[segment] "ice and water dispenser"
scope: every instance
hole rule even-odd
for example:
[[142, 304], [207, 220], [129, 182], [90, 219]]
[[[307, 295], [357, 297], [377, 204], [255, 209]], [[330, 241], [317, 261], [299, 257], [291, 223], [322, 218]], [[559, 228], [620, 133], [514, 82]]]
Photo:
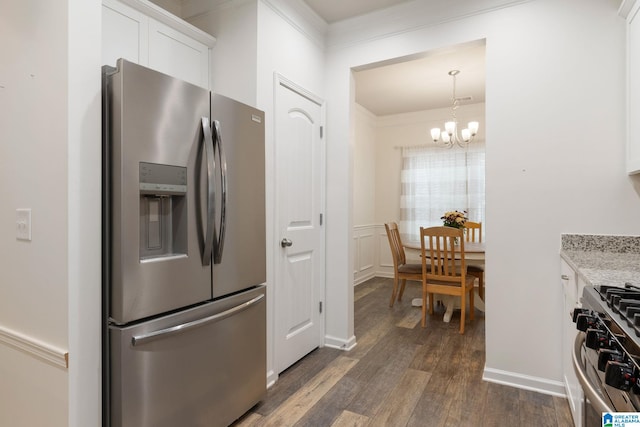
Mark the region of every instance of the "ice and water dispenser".
[[169, 165], [140, 162], [139, 167], [140, 213], [140, 262], [148, 262], [170, 258], [187, 256], [187, 168]]

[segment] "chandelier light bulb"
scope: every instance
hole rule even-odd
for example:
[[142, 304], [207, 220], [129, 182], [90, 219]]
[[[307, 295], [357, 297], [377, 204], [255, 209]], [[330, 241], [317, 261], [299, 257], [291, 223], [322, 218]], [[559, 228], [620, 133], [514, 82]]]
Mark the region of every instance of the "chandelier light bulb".
[[440, 128], [432, 128], [431, 131], [431, 135], [434, 142], [437, 142], [440, 137], [441, 132]]
[[479, 124], [477, 121], [473, 121], [468, 123], [468, 128], [472, 136], [475, 136], [477, 133], [479, 128]]
[[432, 128], [430, 133], [434, 143], [438, 143], [439, 138], [447, 149], [457, 145], [463, 148], [473, 141], [479, 129], [479, 122], [475, 121], [469, 122], [467, 128], [461, 130], [459, 137], [457, 130], [457, 122], [456, 111], [459, 107], [456, 95], [456, 76], [461, 72], [458, 70], [451, 70], [448, 74], [453, 78], [453, 89], [452, 104], [451, 108], [452, 112], [452, 120], [446, 122], [444, 131], [439, 128]]
[[450, 136], [455, 133], [456, 129], [456, 123], [453, 121], [449, 121], [445, 123], [445, 126], [446, 134], [447, 132]]

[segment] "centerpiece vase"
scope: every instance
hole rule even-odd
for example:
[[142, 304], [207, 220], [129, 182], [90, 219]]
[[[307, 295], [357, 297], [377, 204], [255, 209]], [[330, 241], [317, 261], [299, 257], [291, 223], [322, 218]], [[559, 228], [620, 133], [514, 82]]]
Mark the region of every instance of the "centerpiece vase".
[[[460, 241], [459, 242], [459, 237], [455, 237], [454, 240], [454, 245], [459, 245]], [[452, 228], [460, 229], [462, 227], [457, 227], [450, 225], [445, 224], [443, 225]]]

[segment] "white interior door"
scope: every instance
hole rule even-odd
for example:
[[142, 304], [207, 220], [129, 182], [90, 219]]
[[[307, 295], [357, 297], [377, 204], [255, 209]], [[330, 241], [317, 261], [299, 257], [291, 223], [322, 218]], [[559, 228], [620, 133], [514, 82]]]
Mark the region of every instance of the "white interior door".
[[276, 210], [278, 247], [276, 259], [278, 266], [276, 270], [274, 314], [275, 318], [275, 367], [279, 373], [323, 343], [324, 324], [321, 304], [324, 298], [324, 231], [323, 220], [325, 168], [324, 153], [324, 140], [322, 136], [322, 102], [312, 95], [282, 78], [277, 77], [275, 130], [276, 170]]

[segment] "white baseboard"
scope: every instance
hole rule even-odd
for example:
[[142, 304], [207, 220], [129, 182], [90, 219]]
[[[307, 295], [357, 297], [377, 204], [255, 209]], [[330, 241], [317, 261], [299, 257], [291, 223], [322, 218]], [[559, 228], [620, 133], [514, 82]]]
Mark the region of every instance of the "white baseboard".
[[352, 349], [356, 346], [356, 338], [357, 337], [353, 336], [347, 340], [340, 339], [332, 336], [326, 335], [324, 344], [326, 347], [333, 348], [341, 350], [348, 351]]
[[490, 382], [501, 384], [523, 389], [560, 397], [566, 397], [566, 393], [564, 383], [557, 381], [553, 381], [543, 378], [530, 376], [522, 374], [495, 369], [484, 367], [483, 380]]
[[279, 377], [273, 370], [271, 370], [267, 372], [267, 388], [269, 388], [273, 386], [275, 384]]
[[379, 276], [375, 271], [372, 271], [367, 274], [362, 276], [356, 277], [354, 280], [354, 286], [356, 286], [363, 283], [368, 280], [373, 278]]

